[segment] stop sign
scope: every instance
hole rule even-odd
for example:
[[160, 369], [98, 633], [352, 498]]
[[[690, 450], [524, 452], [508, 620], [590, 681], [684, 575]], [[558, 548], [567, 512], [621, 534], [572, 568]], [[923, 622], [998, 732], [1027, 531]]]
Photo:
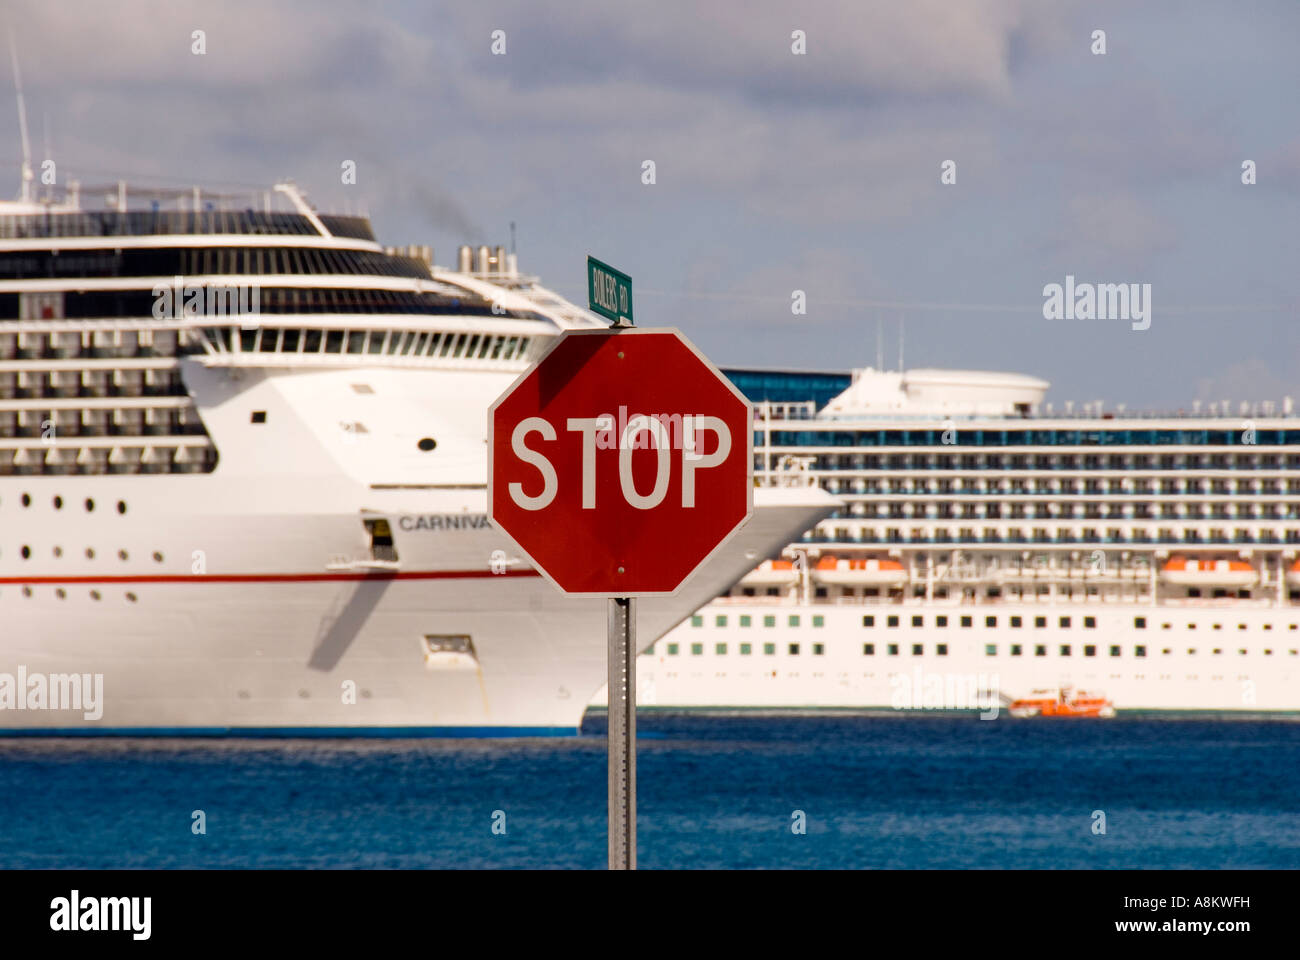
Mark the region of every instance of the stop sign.
[[547, 578], [568, 594], [628, 597], [671, 594], [744, 523], [752, 511], [752, 410], [748, 402], [690, 342], [674, 329], [624, 328], [565, 332], [535, 366], [517, 380], [489, 409], [489, 518]]

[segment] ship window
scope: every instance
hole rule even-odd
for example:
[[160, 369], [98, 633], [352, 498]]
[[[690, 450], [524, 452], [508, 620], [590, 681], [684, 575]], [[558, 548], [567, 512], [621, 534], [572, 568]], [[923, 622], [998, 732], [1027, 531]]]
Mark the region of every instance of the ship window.
[[23, 559], [25, 560], [30, 558], [31, 551], [29, 546], [25, 545], [21, 549], [20, 553]]
[[776, 627], [776, 617], [773, 615], [767, 615], [763, 617], [764, 624], [763, 622], [764, 627]]
[[715, 643], [715, 655], [725, 655], [727, 652], [727, 645], [725, 642]]
[[703, 627], [703, 616], [697, 615], [691, 616], [691, 627]]
[[1059, 624], [1060, 628], [1065, 629], [1070, 628], [1071, 624], [1071, 618], [1067, 616], [1062, 616], [1059, 620]]
[[790, 615], [788, 619], [788, 627], [800, 627], [800, 617], [797, 615]]
[[668, 655], [674, 656], [678, 655], [679, 651], [679, 645], [676, 643], [669, 643], [667, 646], [667, 651]]
[[386, 339], [389, 335], [389, 331], [371, 330], [369, 334], [367, 353], [372, 354], [379, 354], [384, 352], [384, 344]]
[[739, 626], [746, 629], [752, 625], [752, 619], [750, 615], [741, 615], [739, 618]]
[[948, 656], [948, 645], [941, 643], [936, 646], [936, 654], [939, 656]]
[[740, 654], [746, 656], [752, 654], [752, 644], [748, 643], [741, 643], [739, 646], [739, 650]]
[[1046, 645], [1036, 645], [1034, 655], [1040, 657], [1046, 655]]
[[715, 625], [718, 627], [726, 627], [727, 625], [728, 619], [726, 615], [717, 615], [715, 619]]
[[1243, 623], [1239, 625], [1239, 630], [1243, 631], [1247, 629], [1247, 625]]
[[887, 619], [887, 626], [891, 628], [895, 628], [899, 626], [899, 617], [895, 615], [890, 615]]
[[871, 643], [867, 643], [863, 645], [863, 655], [874, 655], [875, 651], [875, 646]]
[[996, 644], [986, 644], [985, 647], [985, 656], [995, 656], [997, 653], [997, 648]]
[[1012, 616], [1010, 619], [1011, 627], [1016, 628], [1020, 628], [1022, 625], [1022, 618], [1019, 616]]
[[1111, 657], [1116, 657], [1120, 656], [1121, 648], [1117, 645], [1111, 645], [1109, 651]]
[[1047, 617], [1035, 617], [1035, 628], [1045, 628], [1047, 623]]
[[1134, 617], [1134, 627], [1137, 629], [1146, 629], [1146, 621], [1145, 617]]
[[824, 616], [820, 615], [814, 615], [812, 619], [812, 624], [814, 628], [820, 628], [824, 627]]
[[347, 335], [347, 343], [346, 352], [350, 354], [360, 354], [364, 352], [364, 344], [366, 335], [365, 331], [349, 331]]
[[339, 330], [330, 330], [326, 332], [325, 347], [325, 352], [330, 353], [337, 354], [342, 352], [345, 331]]
[[813, 643], [813, 654], [819, 656], [824, 654], [824, 643]]
[[1134, 655], [1137, 657], [1146, 657], [1146, 649], [1145, 645], [1137, 645], [1134, 649]]
[[897, 656], [899, 653], [899, 645], [895, 643], [887, 644], [887, 651], [888, 655], [893, 656]]
[[1010, 656], [1019, 656], [1023, 653], [1023, 648], [1021, 644], [1012, 644], [1010, 647]]
[[935, 626], [941, 628], [946, 628], [948, 624], [948, 617], [945, 615], [940, 615], [935, 617]]
[[917, 615], [912, 617], [912, 627], [918, 628], [923, 626], [923, 616]]
[[395, 563], [399, 559], [394, 543], [389, 523], [384, 517], [362, 519], [370, 539], [371, 560]]
[[874, 627], [874, 616], [869, 615], [865, 615], [862, 619], [862, 623], [863, 627]]
[[118, 501], [117, 506], [117, 512], [124, 515], [127, 511], [127, 504], [123, 501]]
[[63, 501], [61, 496], [55, 496], [52, 501], [55, 509], [61, 509], [63, 505]]
[[923, 644], [912, 644], [912, 655], [917, 656], [923, 656]]
[[1096, 654], [1096, 645], [1084, 645], [1084, 657], [1094, 657]]
[[986, 616], [986, 627], [993, 628], [997, 626], [997, 616]]
[[1096, 624], [1095, 617], [1084, 617], [1084, 627], [1087, 629], [1091, 629], [1095, 628]]
[[1059, 648], [1059, 656], [1071, 656], [1071, 645], [1061, 645]]
[[286, 328], [282, 332], [283, 343], [281, 348], [282, 352], [289, 353], [298, 353], [300, 338], [302, 330], [297, 329], [290, 329]]
[[262, 424], [267, 422], [267, 415], [266, 411], [253, 411], [250, 418], [250, 422], [256, 424]]
[[968, 628], [972, 626], [973, 622], [973, 618], [970, 616], [961, 616], [961, 627]]
[[691, 655], [702, 655], [703, 651], [703, 643], [691, 643]]
[[436, 445], [436, 441], [432, 438], [426, 437], [421, 439], [417, 443], [417, 448], [424, 452], [429, 452], [435, 449]]
[[798, 655], [800, 651], [800, 645], [797, 643], [789, 643], [788, 646], [788, 655]]
[[764, 655], [775, 655], [775, 643], [767, 642], [763, 644], [763, 651]]
[[259, 346], [259, 352], [276, 352], [277, 348], [277, 342], [280, 331], [279, 328], [262, 328]]

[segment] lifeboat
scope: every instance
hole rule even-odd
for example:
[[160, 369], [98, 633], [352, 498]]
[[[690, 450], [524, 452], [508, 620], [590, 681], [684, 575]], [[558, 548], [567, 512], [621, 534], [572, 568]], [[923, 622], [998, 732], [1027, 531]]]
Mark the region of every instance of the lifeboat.
[[1027, 697], [1012, 701], [1007, 709], [1013, 717], [1024, 718], [1037, 716], [1050, 717], [1076, 717], [1109, 718], [1116, 716], [1113, 704], [1103, 696], [1082, 691], [1074, 692], [1068, 686], [1057, 689], [1036, 689]]
[[906, 570], [901, 562], [890, 559], [869, 558], [845, 559], [832, 556], [823, 556], [814, 568], [813, 575], [821, 583], [849, 586], [891, 586], [904, 584], [908, 578]]
[[1190, 559], [1180, 556], [1173, 556], [1162, 568], [1161, 575], [1165, 582], [1181, 586], [1204, 586], [1249, 587], [1258, 580], [1258, 573], [1251, 563], [1239, 560], [1217, 559]]
[[1300, 586], [1300, 560], [1297, 560], [1290, 568], [1287, 574], [1287, 579], [1289, 583], [1296, 586]]
[[741, 579], [741, 584], [755, 586], [783, 586], [793, 584], [797, 579], [798, 573], [792, 561], [778, 559], [765, 561]]

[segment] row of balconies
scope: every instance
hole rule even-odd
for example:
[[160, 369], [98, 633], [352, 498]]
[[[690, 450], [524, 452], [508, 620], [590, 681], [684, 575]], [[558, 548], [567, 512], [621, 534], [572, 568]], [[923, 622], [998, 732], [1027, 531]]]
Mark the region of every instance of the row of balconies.
[[167, 357], [176, 355], [178, 345], [178, 332], [174, 330], [127, 330], [101, 329], [42, 333], [0, 333], [0, 360], [102, 358], [147, 357]]
[[41, 411], [0, 411], [0, 438], [30, 438], [84, 436], [205, 435], [205, 429], [197, 412], [188, 407], [170, 408], [105, 408]]
[[1054, 472], [1081, 470], [1112, 470], [1116, 471], [1254, 468], [1287, 466], [1300, 469], [1300, 453], [1212, 453], [1136, 454], [1101, 456], [1083, 455], [1010, 455], [999, 453], [956, 455], [815, 455], [805, 450], [776, 448], [769, 450], [755, 447], [760, 467], [764, 456], [778, 457], [787, 453], [811, 458], [810, 469], [820, 471], [869, 471], [912, 472], [1000, 470]]
[[151, 474], [212, 472], [217, 462], [217, 451], [209, 445], [201, 446], [161, 445], [144, 447], [85, 447], [79, 448], [64, 446], [48, 449], [0, 449], [0, 476]]
[[1024, 497], [1116, 495], [1120, 496], [1227, 495], [1242, 492], [1254, 492], [1267, 494], [1300, 493], [1300, 478], [1242, 477], [1231, 479], [1210, 478], [1140, 479], [1038, 481], [1031, 490], [1024, 481], [1001, 479], [956, 482], [948, 480], [914, 481], [910, 479], [889, 481], [855, 479], [847, 480], [822, 476], [822, 484], [828, 491], [844, 497], [859, 496], [1008, 496]]
[[1021, 503], [960, 505], [949, 502], [872, 504], [856, 502], [831, 514], [832, 518], [880, 517], [897, 518], [923, 517], [940, 519], [1041, 520], [1068, 519], [1123, 520], [1181, 519], [1185, 517], [1202, 517], [1216, 519], [1230, 519], [1243, 516], [1277, 518], [1300, 517], [1300, 504], [1287, 499], [1273, 502], [1201, 502], [1154, 505], [1145, 503], [1100, 505], [1078, 503], [1025, 505]]
[[76, 398], [81, 397], [134, 397], [183, 395], [185, 391], [179, 371], [173, 367], [158, 369], [128, 369], [101, 367], [72, 370], [48, 371], [0, 371], [0, 399]]
[[882, 538], [877, 532], [869, 529], [831, 532], [819, 529], [806, 534], [802, 543], [890, 544], [1032, 544], [1068, 546], [1078, 544], [1117, 544], [1137, 546], [1149, 546], [1186, 544], [1203, 545], [1300, 544], [1300, 529], [1219, 531], [1219, 537], [1202, 536], [1200, 531], [1192, 529], [1179, 530], [1163, 529], [1156, 531], [1137, 529], [1126, 535], [1120, 528], [1109, 528], [1103, 532], [1093, 529], [1059, 531], [1054, 535], [1044, 529], [1037, 529], [1027, 536], [1021, 531], [986, 528], [979, 534], [970, 528], [904, 531], [896, 528], [887, 528]]

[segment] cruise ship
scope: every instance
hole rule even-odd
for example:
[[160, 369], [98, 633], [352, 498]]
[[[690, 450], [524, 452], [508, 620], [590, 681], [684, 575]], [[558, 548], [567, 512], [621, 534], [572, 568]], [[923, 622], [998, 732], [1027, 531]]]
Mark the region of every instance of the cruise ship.
[[[340, 734], [572, 734], [605, 675], [606, 604], [565, 597], [513, 553], [485, 517], [487, 407], [565, 330], [606, 324], [523, 274], [503, 247], [460, 248], [454, 268], [435, 267], [429, 247], [385, 248], [365, 217], [318, 212], [290, 182], [250, 195], [69, 183], [60, 196], [40, 196], [25, 163], [20, 199], [0, 204], [0, 733]], [[827, 514], [836, 499], [807, 483], [757, 490], [752, 520], [677, 595], [640, 602], [638, 633], [656, 638]]]
[[1290, 399], [1231, 408], [1227, 400], [1167, 413], [1045, 403], [1046, 381], [1018, 374], [930, 369], [812, 373], [724, 369], [755, 404], [756, 476], [765, 489], [780, 487], [803, 475], [841, 500], [843, 505], [650, 647], [638, 661], [639, 702], [663, 707], [981, 709], [1021, 702], [1097, 702], [1100, 716], [1127, 710], [1300, 711], [1300, 425]]

